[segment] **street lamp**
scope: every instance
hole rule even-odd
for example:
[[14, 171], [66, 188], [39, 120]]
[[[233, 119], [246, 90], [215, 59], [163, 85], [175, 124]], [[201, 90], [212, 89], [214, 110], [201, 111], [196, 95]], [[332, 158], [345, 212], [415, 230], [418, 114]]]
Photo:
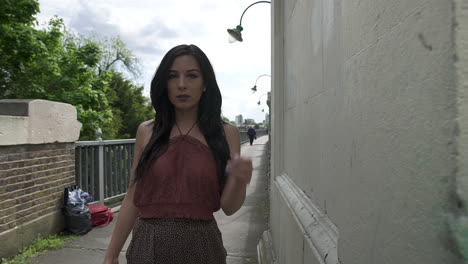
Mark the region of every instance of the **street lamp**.
[[229, 34], [229, 42], [232, 43], [236, 41], [242, 42], [243, 40], [241, 31], [243, 30], [242, 23], [242, 19], [247, 9], [256, 4], [263, 3], [272, 3], [269, 1], [258, 1], [248, 6], [243, 12], [241, 16], [239, 25], [235, 26], [237, 27], [232, 29], [227, 29], [227, 31]]
[[265, 93], [261, 95], [257, 103], [257, 105], [259, 105], [260, 107], [261, 103], [261, 98], [266, 95], [268, 95], [268, 93]]
[[255, 84], [251, 89], [253, 92], [254, 94], [257, 90], [257, 84], [258, 80], [262, 77], [267, 76], [271, 78], [271, 75], [265, 74], [258, 76], [255, 82]]
[[[257, 105], [261, 106], [259, 105], [261, 105], [261, 100], [263, 96], [267, 95], [267, 98], [266, 103], [269, 109], [270, 105], [271, 97], [271, 93], [269, 92], [266, 93], [262, 94], [259, 99], [257, 103]], [[262, 112], [264, 112], [264, 109], [262, 109]]]

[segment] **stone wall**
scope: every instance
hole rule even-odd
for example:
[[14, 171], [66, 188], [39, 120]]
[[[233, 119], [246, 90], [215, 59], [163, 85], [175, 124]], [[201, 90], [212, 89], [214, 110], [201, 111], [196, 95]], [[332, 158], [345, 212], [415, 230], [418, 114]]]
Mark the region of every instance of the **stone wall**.
[[[45, 236], [49, 234], [58, 232], [63, 229], [63, 219], [60, 209], [62, 204], [64, 187], [69, 186], [75, 183], [75, 150], [74, 141], [77, 137], [65, 138], [77, 133], [76, 112], [72, 106], [64, 104], [40, 100], [35, 100], [10, 101], [0, 100], [0, 163], [0, 257], [7, 257], [15, 254], [39, 235]], [[70, 130], [68, 135], [56, 135], [62, 127], [75, 128]], [[29, 131], [11, 129], [21, 127]], [[41, 105], [40, 109], [34, 107]], [[56, 125], [50, 126], [51, 122]], [[43, 132], [38, 136], [38, 132]]]
[[468, 259], [468, 221], [466, 217], [468, 200], [468, 149], [467, 28], [468, 8], [466, 0], [416, 0], [412, 1], [334, 0], [293, 0], [272, 2], [273, 83], [272, 92], [272, 165], [270, 233], [266, 242], [271, 241], [276, 263], [351, 264], [396, 263], [428, 264], [451, 263], [466, 263]]
[[0, 233], [18, 226], [47, 214], [57, 211], [61, 205], [63, 188], [75, 183], [74, 172], [74, 143], [56, 143], [54, 144], [28, 145], [10, 146], [0, 146], [0, 202]]

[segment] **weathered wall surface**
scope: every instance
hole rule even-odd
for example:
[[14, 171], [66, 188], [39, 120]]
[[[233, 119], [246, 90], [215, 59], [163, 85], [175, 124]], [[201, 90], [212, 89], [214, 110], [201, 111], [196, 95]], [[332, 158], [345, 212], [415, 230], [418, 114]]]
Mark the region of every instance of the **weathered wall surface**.
[[273, 1], [273, 70], [272, 158], [271, 235], [275, 254], [279, 263], [354, 263], [358, 264], [391, 263], [462, 263], [462, 257], [455, 242], [450, 216], [461, 206], [456, 193], [456, 178], [463, 179], [468, 173], [465, 169], [460, 175], [459, 167], [466, 166], [466, 159], [459, 160], [457, 137], [459, 118], [464, 116], [464, 138], [468, 131], [465, 114], [460, 114], [458, 108], [467, 106], [459, 91], [463, 85], [466, 94], [467, 77], [466, 68], [459, 63], [457, 74], [454, 58], [459, 54], [466, 54], [466, 46], [455, 45], [455, 41], [467, 41], [463, 32], [455, 39], [456, 12], [463, 12], [466, 1], [432, 0], [403, 1], [363, 0], [294, 0], [296, 1]]
[[54, 142], [74, 142], [79, 136], [81, 124], [77, 119], [77, 111], [72, 105], [68, 104], [43, 100], [36, 100], [22, 99], [10, 100], [0, 100], [0, 145], [38, 144]]
[[468, 257], [468, 219], [467, 215], [468, 195], [468, 1], [464, 0], [455, 0], [455, 20], [454, 35], [455, 61], [456, 75], [455, 79], [456, 83], [457, 103], [457, 152], [456, 188], [459, 201], [452, 214], [450, 214], [449, 222], [459, 250], [466, 260]]

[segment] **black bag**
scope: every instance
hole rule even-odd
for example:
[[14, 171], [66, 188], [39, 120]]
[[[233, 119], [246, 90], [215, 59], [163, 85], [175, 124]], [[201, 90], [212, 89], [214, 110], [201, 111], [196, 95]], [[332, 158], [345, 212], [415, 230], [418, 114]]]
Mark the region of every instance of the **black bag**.
[[86, 206], [84, 210], [75, 210], [72, 208], [64, 205], [63, 209], [63, 213], [65, 217], [66, 230], [73, 234], [78, 235], [83, 235], [87, 233], [92, 229], [91, 214]]
[[79, 235], [83, 235], [87, 233], [92, 229], [91, 214], [87, 206], [83, 204], [77, 204], [69, 202], [69, 196], [71, 192], [76, 191], [81, 191], [76, 185], [74, 186], [66, 187], [64, 190], [64, 203], [62, 209], [65, 219], [65, 225], [66, 229], [73, 234]]

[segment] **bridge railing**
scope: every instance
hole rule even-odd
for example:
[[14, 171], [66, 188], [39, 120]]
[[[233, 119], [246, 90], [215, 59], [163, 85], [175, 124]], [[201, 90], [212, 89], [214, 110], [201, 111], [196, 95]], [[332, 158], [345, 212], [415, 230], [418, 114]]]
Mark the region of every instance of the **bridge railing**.
[[[121, 140], [80, 141], [75, 142], [75, 172], [76, 184], [81, 188], [91, 194], [95, 200], [102, 203], [122, 196], [126, 194], [133, 160], [135, 139], [123, 139]], [[240, 131], [240, 141], [243, 143], [250, 141], [246, 131]], [[256, 130], [256, 136], [259, 137], [267, 134], [267, 130]]]
[[134, 147], [135, 139], [124, 139], [122, 140], [83, 141], [75, 142], [75, 162], [76, 184], [93, 196], [95, 200], [99, 200], [102, 203], [126, 194], [130, 176], [134, 152]]

